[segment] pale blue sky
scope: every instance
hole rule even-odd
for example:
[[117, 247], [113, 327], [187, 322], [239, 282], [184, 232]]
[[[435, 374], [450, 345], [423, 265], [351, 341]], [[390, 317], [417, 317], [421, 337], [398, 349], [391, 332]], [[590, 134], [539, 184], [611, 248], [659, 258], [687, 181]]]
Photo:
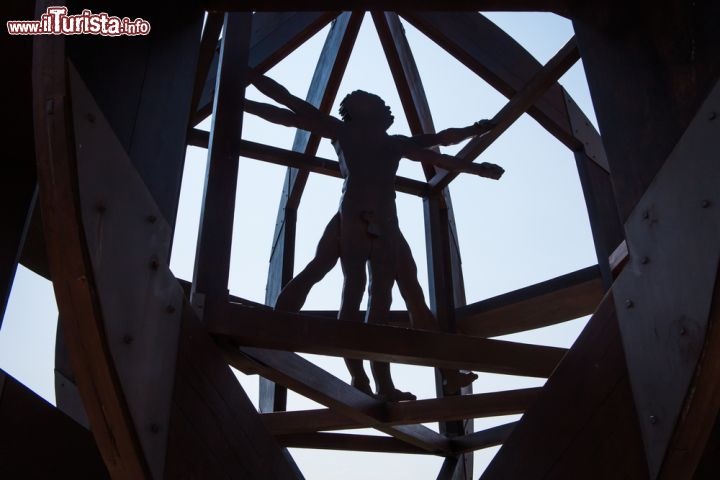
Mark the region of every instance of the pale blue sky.
[[[507, 169], [499, 183], [472, 176], [460, 176], [451, 185], [468, 302], [473, 302], [542, 281], [597, 263], [585, 206], [572, 153], [526, 114], [478, 160], [496, 163]], [[20, 266], [0, 336], [0, 366], [48, 400], [54, 402], [54, 344], [57, 312], [50, 283]], [[271, 241], [285, 168], [243, 158], [240, 162], [233, 246], [241, 246], [233, 251], [229, 286], [232, 294], [263, 302]], [[406, 22], [405, 30], [416, 59], [437, 129], [464, 125], [493, 116], [507, 100]], [[292, 453], [308, 480], [386, 478], [389, 470], [395, 479], [435, 479], [443, 459], [438, 457], [292, 449]], [[410, 133], [370, 16], [366, 16], [333, 109], [335, 115], [340, 98], [355, 88], [377, 93], [390, 105], [396, 118], [391, 133]], [[207, 151], [188, 147], [171, 267], [177, 278], [191, 279]], [[341, 185], [340, 179], [311, 174], [298, 212], [296, 273], [311, 259], [319, 236], [337, 208]], [[543, 64], [573, 35], [571, 22], [557, 15], [536, 13], [495, 13], [486, 15], [514, 37]], [[268, 73], [293, 93], [304, 98], [328, 29], [326, 27]], [[401, 227], [409, 242], [419, 268], [419, 277], [427, 296], [422, 201], [416, 197], [398, 193], [397, 204]], [[569, 347], [585, 324], [586, 318], [507, 337], [515, 341]], [[242, 137], [285, 148], [291, 148], [294, 131], [246, 115]], [[392, 372], [399, 387], [413, 391], [420, 398], [435, 397], [433, 373], [429, 368], [395, 365]], [[311, 292], [306, 309], [338, 309], [341, 277], [338, 266]], [[596, 124], [581, 62], [577, 63], [560, 81], [590, 118]], [[474, 385], [476, 393], [542, 385], [543, 380], [482, 373]], [[307, 355], [341, 379], [350, 379], [341, 359]], [[403, 160], [399, 174], [422, 180], [419, 164]], [[289, 399], [289, 409], [315, 408], [317, 404], [291, 393]], [[257, 378], [237, 374], [252, 399], [257, 400]], [[476, 478], [497, 448], [476, 452]], [[476, 420], [476, 429], [507, 422], [519, 416]], [[321, 142], [319, 156], [337, 158], [328, 141]], [[393, 309], [405, 309], [395, 289]], [[252, 88], [247, 91], [250, 98], [268, 101]], [[443, 150], [453, 155], [461, 145]]]

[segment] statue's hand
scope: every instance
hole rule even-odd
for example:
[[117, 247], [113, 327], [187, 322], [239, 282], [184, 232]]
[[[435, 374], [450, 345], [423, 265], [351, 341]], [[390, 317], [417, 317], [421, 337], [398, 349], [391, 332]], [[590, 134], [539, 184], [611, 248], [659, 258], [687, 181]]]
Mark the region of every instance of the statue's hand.
[[478, 164], [473, 163], [467, 171], [476, 175], [496, 180], [500, 179], [503, 174], [505, 170], [501, 167], [495, 164], [485, 162]]

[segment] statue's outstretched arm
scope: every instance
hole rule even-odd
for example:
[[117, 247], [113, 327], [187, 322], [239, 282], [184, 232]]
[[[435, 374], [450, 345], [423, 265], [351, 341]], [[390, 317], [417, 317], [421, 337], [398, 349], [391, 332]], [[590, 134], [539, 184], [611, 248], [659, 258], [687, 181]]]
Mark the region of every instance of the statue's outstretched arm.
[[464, 162], [456, 157], [439, 153], [423, 148], [418, 148], [411, 138], [398, 135], [394, 137], [398, 143], [402, 156], [411, 160], [427, 163], [431, 164], [449, 171], [458, 172], [469, 173], [492, 179], [499, 179], [504, 172], [503, 168], [497, 165], [485, 162], [478, 164], [470, 162]]
[[437, 133], [429, 134], [422, 134], [411, 137], [413, 142], [420, 148], [427, 148], [441, 145], [445, 146], [457, 144], [470, 137], [483, 134], [489, 131], [494, 127], [494, 123], [489, 120], [481, 120], [470, 126], [461, 128], [451, 128], [443, 130]]

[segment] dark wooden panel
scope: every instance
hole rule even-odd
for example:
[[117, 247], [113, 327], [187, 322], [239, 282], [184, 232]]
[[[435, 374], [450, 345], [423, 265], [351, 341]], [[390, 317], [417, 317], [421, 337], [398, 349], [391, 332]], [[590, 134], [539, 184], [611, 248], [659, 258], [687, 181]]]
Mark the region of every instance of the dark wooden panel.
[[179, 325], [179, 307], [183, 298], [182, 290], [171, 273], [168, 266], [172, 231], [136, 169], [75, 69], [71, 66], [69, 73], [72, 100], [79, 195], [84, 235], [100, 307], [103, 313], [103, 329], [129, 410], [153, 476], [158, 479], [163, 476], [166, 445], [167, 430]]
[[[535, 74], [535, 75], [514, 94], [510, 100], [493, 118], [494, 128], [484, 135], [474, 138], [464, 146], [456, 156], [463, 162], [471, 162], [484, 151], [525, 112], [550, 88], [555, 85], [557, 81], [580, 57], [573, 37]], [[429, 182], [432, 189], [437, 192], [448, 185], [458, 174], [454, 172], [439, 172]]]
[[524, 344], [444, 333], [315, 318], [297, 314], [251, 308], [230, 304], [228, 316], [212, 320], [207, 327], [212, 333], [243, 345], [337, 356], [450, 368], [457, 368], [515, 375], [542, 377], [548, 377], [565, 354], [565, 349]]
[[[301, 12], [285, 11], [273, 13], [260, 11], [253, 14], [253, 23], [250, 42], [250, 48], [248, 63], [260, 73], [264, 73], [288, 55], [337, 16], [337, 12], [324, 11], [314, 12]], [[210, 64], [208, 75], [199, 102], [194, 120], [195, 125], [205, 119], [212, 111], [217, 79], [217, 69], [220, 49], [218, 44], [217, 51]], [[211, 10], [227, 10], [222, 8], [211, 8]], [[245, 6], [239, 11], [247, 11], [247, 6]], [[295, 10], [296, 8], [284, 9]]]
[[[524, 389], [480, 394], [475, 394], [386, 404], [385, 409], [384, 423], [388, 425], [423, 423], [516, 414], [523, 412], [540, 394], [541, 388]], [[267, 427], [276, 435], [359, 428], [366, 426], [328, 409], [283, 412], [264, 414], [260, 416]]]
[[82, 2], [71, 0], [68, 5], [69, 11], [76, 13], [88, 8], [95, 12], [110, 11], [117, 15], [133, 18], [142, 17], [151, 23], [152, 31], [151, 35], [136, 37], [105, 37], [98, 35], [68, 36], [68, 53], [148, 188], [168, 224], [174, 228], [183, 170], [186, 146], [185, 137], [188, 127], [203, 17], [203, 11], [191, 2], [172, 6], [172, 15], [168, 15], [168, 2], [138, 2], [131, 4], [117, 0], [111, 2], [95, 0]]
[[239, 156], [239, 145], [242, 127], [245, 86], [247, 80], [248, 44], [250, 37], [252, 13], [231, 13], [225, 15], [222, 42], [219, 59], [217, 90], [213, 107], [214, 115], [208, 151], [205, 185], [196, 253], [191, 300], [195, 308], [203, 315], [213, 316], [221, 314], [227, 301], [228, 285]]
[[665, 1], [661, 8], [648, 9], [645, 5], [614, 0], [601, 5], [588, 2], [574, 3], [573, 22], [610, 167], [621, 220], [625, 221], [680, 137], [720, 75], [720, 37], [716, 33], [717, 20], [720, 16], [720, 3], [709, 1], [690, 4], [681, 0]]
[[592, 266], [556, 278], [459, 308], [456, 314], [457, 318], [458, 332], [469, 335], [488, 337], [504, 335], [547, 326], [592, 314], [602, 298], [604, 290], [598, 266]]
[[692, 395], [691, 385], [706, 342], [710, 312], [720, 257], [720, 196], [718, 189], [720, 170], [716, 154], [720, 149], [720, 121], [712, 118], [720, 109], [720, 82], [708, 97], [625, 223], [630, 261], [615, 282], [614, 289], [630, 378], [646, 449], [651, 475], [657, 477], [686, 400]]
[[[35, 153], [33, 133], [31, 67], [32, 57], [32, 36], [11, 36], [3, 34], [0, 45], [7, 65], [12, 65], [13, 74], [4, 75], [3, 86], [6, 92], [4, 103], [4, 115], [6, 119], [3, 130], [4, 146], [3, 158], [5, 159], [3, 172], [0, 176], [0, 203], [3, 207], [2, 230], [0, 237], [0, 328], [15, 275], [16, 269], [24, 244], [35, 202], [37, 185], [35, 163]], [[4, 16], [9, 19], [25, 19], [34, 18], [34, 2], [12, 1], [5, 5]]]
[[[616, 318], [612, 293], [609, 293], [575, 343], [543, 388], [543, 393], [530, 407], [482, 476], [482, 480], [493, 479], [521, 478], [527, 480], [553, 478], [581, 478], [585, 479], [630, 478], [640, 480], [648, 478], [639, 427], [633, 419], [635, 415], [625, 367], [625, 361]], [[555, 465], [571, 463], [576, 455], [587, 453], [583, 463], [573, 463], [573, 468], [564, 470], [562, 476], [552, 476]], [[595, 452], [595, 445], [604, 446]]]
[[[53, 284], [73, 370], [98, 448], [112, 475], [147, 479], [149, 472], [113, 364], [109, 348], [105, 340], [103, 322], [81, 225], [76, 168], [74, 131], [66, 82], [64, 36], [44, 36], [35, 38], [33, 57], [33, 96], [38, 179], [40, 185], [42, 212]], [[43, 10], [48, 3], [39, 2], [38, 9]]]
[[268, 350], [249, 347], [225, 347], [225, 353], [230, 363], [242, 369], [250, 362], [258, 373], [273, 381], [284, 385], [307, 397], [359, 422], [365, 423], [381, 431], [415, 446], [433, 453], [441, 454], [450, 452], [447, 438], [421, 425], [384, 426], [383, 419], [384, 403], [347, 384], [306, 360], [293, 353]]
[[82, 478], [105, 479], [110, 477], [96, 446], [91, 433], [38, 396], [6, 373], [0, 370], [0, 447], [0, 468], [4, 478]]
[[259, 415], [231, 371], [220, 352], [186, 301], [182, 307], [182, 319], [168, 445], [168, 460], [165, 478], [262, 478], [285, 479], [297, 478], [278, 445], [260, 421]]

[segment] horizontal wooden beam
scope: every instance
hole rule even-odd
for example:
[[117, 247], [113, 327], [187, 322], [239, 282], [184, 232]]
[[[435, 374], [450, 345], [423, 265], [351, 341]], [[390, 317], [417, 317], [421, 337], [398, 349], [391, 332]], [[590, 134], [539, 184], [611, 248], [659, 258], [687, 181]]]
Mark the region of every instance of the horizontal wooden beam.
[[303, 448], [337, 450], [408, 454], [431, 454], [427, 451], [392, 437], [373, 435], [334, 433], [314, 433], [300, 433], [280, 435], [275, 438], [282, 446], [292, 448]]
[[388, 426], [383, 424], [384, 403], [360, 391], [294, 353], [247, 347], [235, 347], [221, 340], [219, 344], [224, 351], [228, 362], [236, 368], [243, 369], [251, 361], [253, 370], [269, 380], [287, 387], [306, 397], [334, 410], [358, 422], [363, 423], [417, 447], [432, 453], [444, 455], [450, 453], [450, 445], [447, 438], [421, 425]]
[[[309, 155], [294, 151], [262, 144], [246, 140], [240, 140], [240, 155], [249, 158], [283, 166], [292, 167], [337, 178], [343, 178], [337, 161]], [[397, 191], [423, 197], [428, 191], [427, 183], [403, 177], [396, 177], [395, 187]], [[207, 148], [209, 140], [209, 132], [197, 129], [192, 129], [188, 136], [188, 144], [202, 148]]]
[[[395, 425], [425, 423], [516, 414], [523, 413], [542, 391], [541, 387], [515, 390], [438, 398], [396, 403], [387, 403], [382, 418], [384, 424], [390, 426]], [[341, 430], [368, 427], [330, 409], [308, 410], [270, 413], [262, 414], [261, 418], [269, 430], [276, 435], [300, 434], [320, 431]]]
[[510, 334], [560, 323], [594, 313], [603, 296], [604, 290], [599, 266], [591, 266], [550, 280], [475, 303], [457, 309], [456, 317], [458, 331], [463, 334], [484, 337], [491, 337]]
[[[535, 74], [527, 84], [517, 93], [511, 99], [493, 118], [494, 128], [487, 133], [471, 140], [456, 156], [462, 161], [470, 163], [484, 151], [523, 114], [527, 112], [540, 97], [581, 57], [573, 37], [553, 56], [541, 70]], [[444, 188], [458, 175], [456, 172], [440, 171], [429, 181], [432, 190], [438, 192]]]
[[230, 303], [225, 316], [212, 319], [208, 326], [211, 333], [240, 345], [336, 356], [455, 369], [464, 369], [504, 374], [537, 377], [549, 377], [566, 352], [565, 349], [486, 339], [461, 335], [333, 320], [240, 305]]

